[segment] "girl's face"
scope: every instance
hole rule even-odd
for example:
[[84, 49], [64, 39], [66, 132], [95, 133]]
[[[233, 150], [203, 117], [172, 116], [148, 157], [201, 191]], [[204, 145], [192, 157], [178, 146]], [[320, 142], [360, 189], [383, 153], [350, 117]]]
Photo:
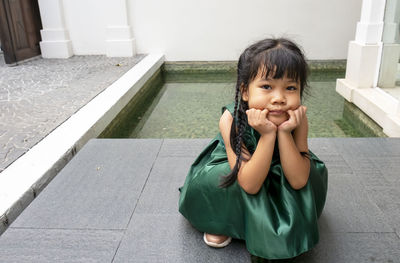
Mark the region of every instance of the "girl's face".
[[261, 110], [266, 109], [269, 111], [267, 117], [273, 123], [278, 126], [289, 118], [287, 111], [296, 109], [301, 105], [300, 90], [300, 83], [286, 77], [286, 76], [280, 79], [273, 79], [271, 75], [265, 79], [260, 70], [255, 79], [251, 81], [247, 89], [242, 91], [242, 100], [247, 101], [250, 109], [252, 108]]

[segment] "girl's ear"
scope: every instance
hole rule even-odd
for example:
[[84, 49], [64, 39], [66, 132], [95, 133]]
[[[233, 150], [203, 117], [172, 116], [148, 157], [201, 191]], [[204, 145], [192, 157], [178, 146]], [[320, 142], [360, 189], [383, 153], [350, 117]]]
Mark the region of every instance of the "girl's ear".
[[248, 89], [245, 88], [243, 83], [242, 82], [240, 89], [242, 96], [242, 100], [244, 101], [248, 101], [249, 96], [248, 93]]

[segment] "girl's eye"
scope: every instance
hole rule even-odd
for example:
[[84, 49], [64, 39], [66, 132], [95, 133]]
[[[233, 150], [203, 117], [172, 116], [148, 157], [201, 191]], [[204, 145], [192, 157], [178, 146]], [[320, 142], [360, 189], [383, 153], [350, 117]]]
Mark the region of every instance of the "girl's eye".
[[297, 87], [293, 86], [288, 86], [287, 89], [288, 90], [292, 91], [297, 90]]
[[271, 89], [271, 86], [269, 85], [263, 85], [262, 88], [265, 89]]

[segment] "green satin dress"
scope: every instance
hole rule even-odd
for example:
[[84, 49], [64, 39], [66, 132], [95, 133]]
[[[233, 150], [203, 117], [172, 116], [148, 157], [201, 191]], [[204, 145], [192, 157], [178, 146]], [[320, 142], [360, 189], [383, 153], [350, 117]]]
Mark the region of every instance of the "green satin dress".
[[[247, 194], [236, 182], [227, 188], [219, 188], [220, 177], [229, 173], [230, 169], [222, 135], [218, 134], [199, 155], [192, 165], [186, 178], [184, 185], [180, 188], [179, 211], [198, 231], [214, 234], [221, 234], [245, 241], [247, 249], [252, 255], [269, 259], [278, 259], [291, 258], [309, 250], [316, 245], [319, 239], [317, 220], [321, 213], [325, 203], [327, 191], [327, 170], [323, 162], [310, 151], [310, 175], [307, 185], [299, 190], [294, 190], [290, 185], [284, 175], [280, 161], [277, 142], [275, 146], [269, 173], [260, 191], [256, 195]], [[247, 148], [251, 153], [255, 151], [260, 134], [248, 125], [245, 133], [244, 142]], [[226, 105], [222, 110], [228, 109], [232, 115], [234, 104]]]

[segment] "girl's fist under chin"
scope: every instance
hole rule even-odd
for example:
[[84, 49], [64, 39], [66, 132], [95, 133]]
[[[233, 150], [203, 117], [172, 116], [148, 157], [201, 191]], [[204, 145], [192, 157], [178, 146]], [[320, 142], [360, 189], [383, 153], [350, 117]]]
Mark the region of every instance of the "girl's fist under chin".
[[302, 105], [300, 105], [297, 109], [293, 110], [288, 110], [287, 112], [288, 116], [289, 116], [287, 120], [278, 125], [278, 130], [281, 131], [286, 132], [290, 132], [292, 131], [303, 124], [306, 120], [306, 115], [307, 107]]
[[262, 134], [275, 133], [277, 130], [277, 125], [269, 120], [267, 117], [268, 113], [268, 109], [261, 110], [252, 108], [246, 111], [248, 122], [249, 125], [262, 135]]

